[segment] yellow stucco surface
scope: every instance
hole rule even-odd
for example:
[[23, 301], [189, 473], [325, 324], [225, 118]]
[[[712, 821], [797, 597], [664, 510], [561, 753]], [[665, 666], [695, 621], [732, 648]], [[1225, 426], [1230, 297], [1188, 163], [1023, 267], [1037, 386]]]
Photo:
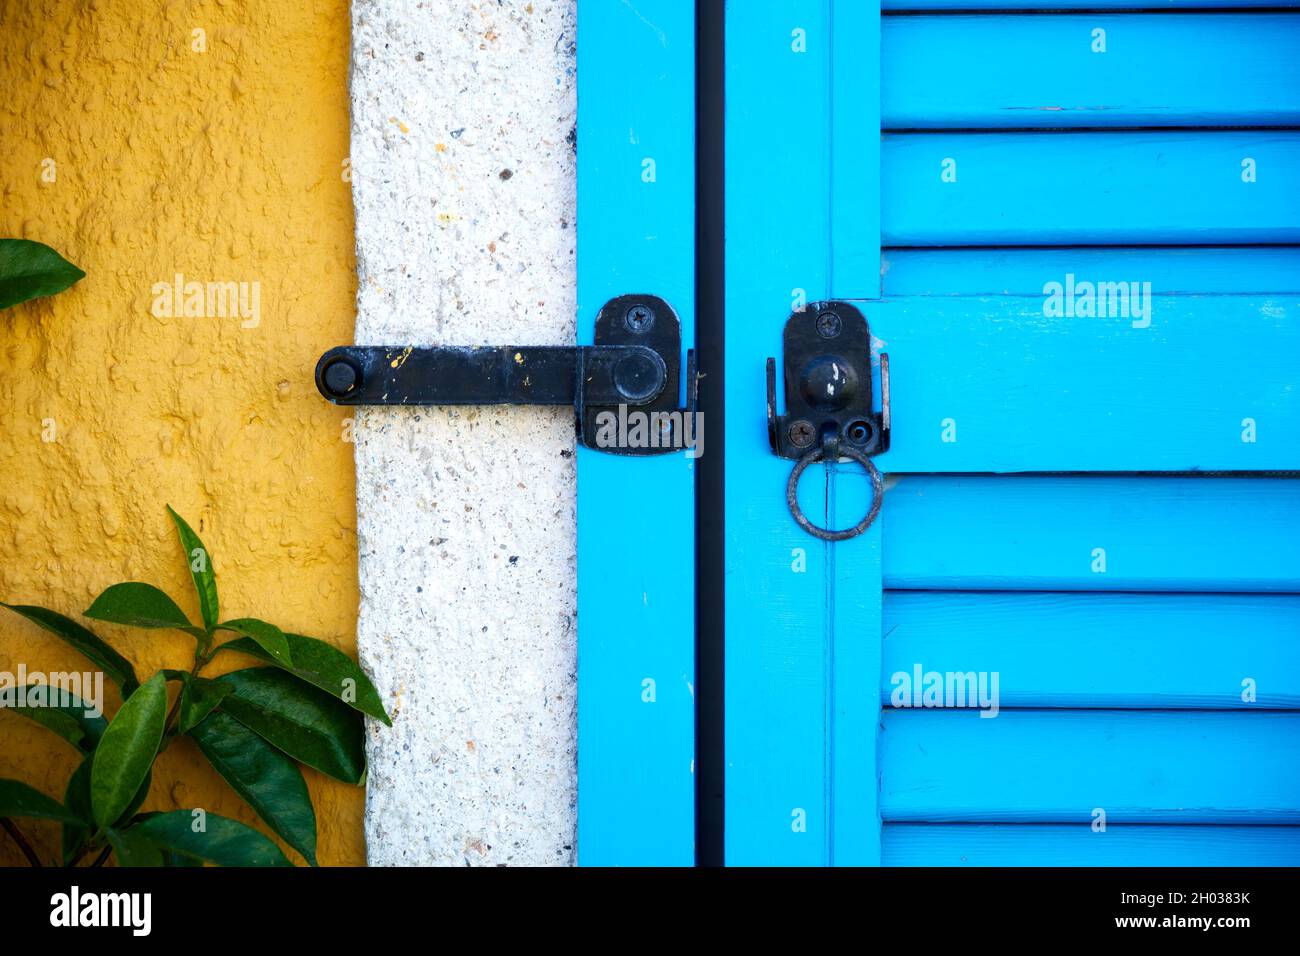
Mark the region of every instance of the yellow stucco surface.
[[[142, 0], [0, 0], [0, 235], [48, 242], [85, 270], [88, 277], [61, 295], [0, 311], [0, 601], [42, 604], [77, 618], [103, 588], [121, 580], [142, 580], [162, 586], [197, 620], [197, 603], [164, 505], [173, 505], [203, 537], [214, 557], [224, 617], [256, 616], [354, 651], [357, 602], [354, 478], [343, 413], [320, 400], [311, 381], [314, 361], [326, 347], [352, 340], [354, 279], [350, 185], [344, 179], [348, 149], [348, 14], [346, 0], [227, 0], [201, 3]], [[145, 810], [198, 806], [251, 823], [257, 819], [186, 739], [161, 757]], [[71, 746], [16, 715], [0, 712], [0, 770], [59, 798], [76, 761]], [[318, 817], [321, 864], [363, 864], [362, 791], [305, 770]], [[168, 315], [156, 304], [155, 283], [174, 283], [177, 272], [188, 282], [226, 282], [258, 284], [258, 318]], [[0, 609], [0, 670], [68, 671], [89, 666], [56, 638]], [[189, 666], [193, 640], [184, 634], [96, 625], [83, 619], [131, 660], [143, 679], [160, 667]], [[51, 860], [59, 837], [54, 826], [22, 821]], [[0, 833], [0, 864], [22, 863], [14, 845]], [[228, 654], [211, 673], [253, 663]], [[108, 689], [110, 715], [119, 701]]]

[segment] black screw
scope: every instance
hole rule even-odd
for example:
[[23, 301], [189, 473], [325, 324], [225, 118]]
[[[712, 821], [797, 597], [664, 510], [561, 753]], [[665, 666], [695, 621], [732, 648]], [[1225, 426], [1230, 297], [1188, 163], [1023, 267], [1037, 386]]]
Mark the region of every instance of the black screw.
[[827, 339], [836, 337], [840, 333], [842, 324], [839, 316], [835, 312], [827, 311], [819, 314], [817, 320], [816, 327], [820, 336]]
[[788, 434], [791, 443], [800, 448], [806, 447], [811, 444], [816, 434], [814, 427], [809, 421], [800, 419], [789, 425]]
[[648, 331], [653, 325], [655, 316], [653, 310], [643, 304], [638, 304], [629, 308], [625, 316], [625, 324], [630, 331], [639, 333]]
[[350, 363], [344, 360], [337, 360], [325, 368], [323, 375], [323, 380], [327, 390], [333, 395], [341, 397], [346, 395], [357, 385], [359, 378], [358, 370]]

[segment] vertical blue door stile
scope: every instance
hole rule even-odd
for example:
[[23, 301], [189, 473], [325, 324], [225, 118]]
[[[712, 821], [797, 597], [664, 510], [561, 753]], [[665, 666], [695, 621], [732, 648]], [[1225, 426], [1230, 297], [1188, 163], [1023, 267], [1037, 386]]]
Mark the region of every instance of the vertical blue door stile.
[[[763, 403], [765, 358], [781, 356], [781, 330], [792, 309], [834, 295], [866, 299], [878, 296], [878, 90], [878, 4], [768, 1], [727, 4], [727, 465], [726, 656], [727, 862], [732, 865], [878, 864], [881, 856], [875, 736], [879, 717], [880, 619], [880, 541], [878, 528], [853, 541], [827, 545], [805, 535], [790, 519], [783, 492], [792, 463], [775, 457], [767, 446]], [[854, 523], [866, 507], [868, 484], [849, 469], [814, 468], [799, 491], [807, 513], [838, 526]]]
[[[680, 452], [636, 459], [578, 448], [578, 860], [583, 865], [691, 865], [694, 860], [694, 479], [691, 461]], [[683, 349], [694, 343], [695, 5], [681, 0], [641, 0], [636, 5], [586, 1], [578, 4], [578, 339], [590, 343], [597, 312], [605, 301], [618, 294], [644, 292], [666, 298], [681, 318]]]
[[[829, 642], [833, 652], [830, 737], [832, 828], [829, 865], [879, 865], [881, 858], [878, 739], [881, 716], [879, 688], [882, 663], [882, 515], [864, 535], [847, 541], [821, 544], [827, 553]], [[830, 221], [830, 296], [835, 299], [875, 300], [880, 298], [881, 17], [879, 0], [830, 0], [831, 33], [830, 118], [831, 181], [828, 196]], [[860, 519], [869, 501], [870, 485], [858, 465], [830, 466], [834, 508], [828, 527], [850, 527]], [[881, 401], [878, 350], [873, 347], [874, 408]], [[870, 301], [858, 301], [870, 325], [874, 316]]]
[[829, 65], [831, 179], [828, 198], [830, 205], [830, 294], [836, 299], [876, 299], [880, 297], [881, 199], [880, 167], [881, 151], [881, 21], [879, 0], [830, 0], [831, 55]]

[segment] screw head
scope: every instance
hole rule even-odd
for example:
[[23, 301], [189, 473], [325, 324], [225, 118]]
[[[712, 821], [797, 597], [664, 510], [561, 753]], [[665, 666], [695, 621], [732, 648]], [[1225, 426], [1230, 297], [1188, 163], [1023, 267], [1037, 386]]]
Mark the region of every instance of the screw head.
[[648, 331], [653, 325], [655, 316], [653, 310], [644, 304], [638, 304], [629, 308], [625, 315], [625, 325], [631, 331], [639, 333]]
[[350, 362], [341, 359], [333, 362], [325, 368], [322, 376], [325, 387], [333, 396], [340, 397], [347, 395], [358, 383], [360, 377], [358, 371]]
[[831, 311], [826, 311], [819, 314], [817, 318], [816, 327], [819, 335], [824, 338], [833, 338], [839, 335], [842, 325], [841, 317], [836, 313]]
[[788, 436], [791, 443], [797, 447], [803, 448], [812, 444], [816, 434], [814, 427], [809, 421], [801, 419], [792, 423], [788, 429]]

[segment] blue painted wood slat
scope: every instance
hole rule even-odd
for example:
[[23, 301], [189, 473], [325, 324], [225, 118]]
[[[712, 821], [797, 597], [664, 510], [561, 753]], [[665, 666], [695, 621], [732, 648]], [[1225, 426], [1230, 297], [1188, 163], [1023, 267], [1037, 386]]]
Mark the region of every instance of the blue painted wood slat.
[[[1117, 281], [1149, 283], [1153, 297], [1187, 294], [1234, 295], [1256, 293], [1286, 297], [1287, 301], [1300, 300], [1300, 247], [1140, 247], [1070, 248], [891, 249], [882, 254], [884, 295], [891, 297], [920, 295], [1029, 296], [1042, 300], [1049, 283], [1064, 283], [1070, 274], [1078, 281]], [[1161, 303], [1159, 309], [1178, 308], [1177, 303]]]
[[1300, 712], [1148, 711], [1003, 711], [988, 719], [975, 710], [886, 709], [880, 739], [881, 811], [885, 821], [1064, 823], [1090, 825], [1102, 810], [1107, 824], [1207, 823], [1300, 824]]
[[1294, 125], [1300, 121], [1300, 14], [1218, 13], [1175, 16], [1143, 13], [1090, 15], [956, 15], [884, 17], [881, 61], [883, 122], [887, 129], [920, 128], [1254, 126]]
[[939, 132], [886, 134], [882, 148], [882, 242], [895, 246], [968, 245], [1216, 244], [1298, 243], [1300, 232], [1300, 132], [1273, 130], [1157, 130], [1153, 131], [1025, 132]]
[[1050, 297], [901, 297], [865, 307], [874, 335], [891, 355], [893, 434], [891, 449], [879, 464], [890, 472], [1284, 470], [1300, 464], [1300, 298], [1293, 296], [1190, 296], [1146, 300], [1141, 316], [1132, 310], [1144, 292], [1140, 274], [1060, 274], [1060, 308], [1079, 303], [1083, 283], [1119, 282], [1108, 291], [1128, 290], [1129, 298], [1108, 297], [1107, 317], [1057, 315]]
[[[583, 865], [692, 865], [694, 858], [694, 589], [693, 474], [690, 460], [679, 453], [647, 458], [622, 457], [578, 447], [578, 858]], [[590, 342], [597, 310], [612, 295], [648, 291], [668, 299], [681, 318], [683, 343], [694, 342], [694, 5], [676, 0], [640, 0], [636, 5], [582, 2], [578, 8], [578, 325], [580, 341]]]
[[881, 698], [888, 704], [892, 694], [914, 682], [915, 667], [934, 673], [997, 673], [1001, 708], [1300, 709], [1300, 595], [1156, 594], [1144, 593], [1040, 592], [887, 591], [884, 602]]
[[889, 824], [883, 830], [883, 863], [890, 866], [1225, 866], [1300, 866], [1300, 827], [1287, 826], [1139, 825], [1116, 825], [1095, 833], [1089, 825], [997, 825]]
[[1300, 592], [1300, 480], [1275, 478], [1143, 477], [978, 477], [906, 476], [892, 479], [882, 512], [884, 587], [892, 589], [1103, 591]]
[[1047, 15], [1070, 10], [1126, 10], [1139, 9], [1166, 10], [1172, 12], [1205, 8], [1226, 9], [1247, 9], [1258, 8], [1279, 9], [1300, 8], [1300, 3], [1295, 0], [883, 0], [882, 9], [888, 13], [919, 11], [995, 11], [1016, 10], [1033, 11]]

